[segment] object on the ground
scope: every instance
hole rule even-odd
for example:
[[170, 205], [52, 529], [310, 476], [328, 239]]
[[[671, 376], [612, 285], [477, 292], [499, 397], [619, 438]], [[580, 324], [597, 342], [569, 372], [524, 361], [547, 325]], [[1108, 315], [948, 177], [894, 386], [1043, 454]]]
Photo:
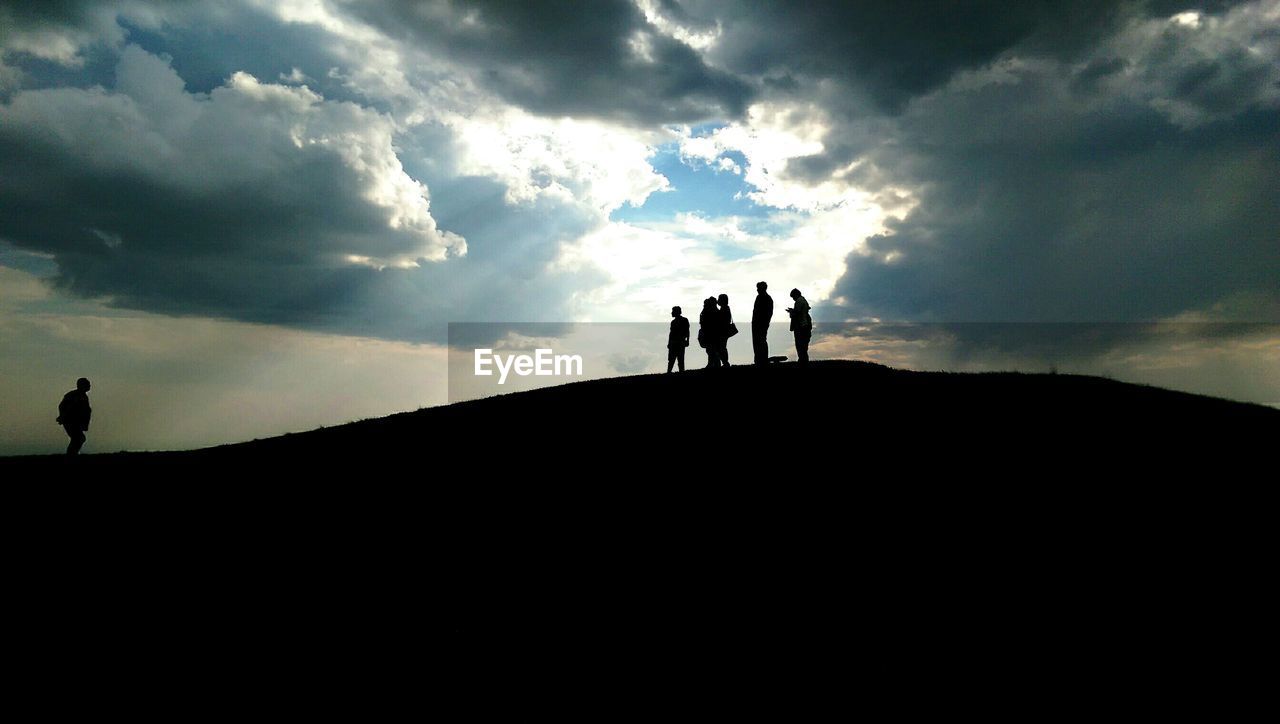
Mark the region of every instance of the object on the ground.
[[781, 355], [779, 356], [771, 356], [766, 360], [771, 363], [783, 362], [787, 360], [786, 356]]

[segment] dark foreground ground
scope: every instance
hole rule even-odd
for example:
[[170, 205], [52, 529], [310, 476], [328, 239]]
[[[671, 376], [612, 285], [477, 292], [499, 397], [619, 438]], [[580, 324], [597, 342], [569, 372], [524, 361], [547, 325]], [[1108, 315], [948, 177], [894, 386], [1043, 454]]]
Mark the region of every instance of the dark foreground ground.
[[833, 361], [595, 381], [431, 409], [262, 441], [189, 452], [12, 459], [1, 461], [11, 614], [33, 672], [67, 663], [118, 671], [123, 657], [143, 656], [158, 683], [180, 690], [195, 677], [229, 677], [244, 686], [298, 687], [300, 701], [331, 702], [333, 713], [388, 714], [392, 693], [419, 692], [420, 712], [455, 711], [448, 719], [491, 720], [498, 709], [528, 717], [722, 719], [730, 709], [772, 719], [817, 719], [834, 701], [871, 714], [869, 701], [892, 712], [1096, 712], [1108, 695], [1184, 698], [1190, 688], [1258, 679], [1231, 649], [1258, 636], [1271, 572], [1271, 494], [1280, 411], [1094, 378], [1057, 375], [910, 373], [862, 363]]

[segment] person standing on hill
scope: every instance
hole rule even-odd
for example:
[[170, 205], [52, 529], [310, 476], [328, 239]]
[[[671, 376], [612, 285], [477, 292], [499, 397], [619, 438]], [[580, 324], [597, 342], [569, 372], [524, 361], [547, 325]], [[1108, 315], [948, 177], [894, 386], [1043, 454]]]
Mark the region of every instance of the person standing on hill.
[[812, 322], [809, 304], [798, 289], [792, 289], [790, 294], [795, 306], [786, 310], [791, 316], [790, 328], [794, 335], [799, 364], [805, 364], [809, 361], [808, 354], [808, 347], [812, 332]]
[[727, 294], [721, 293], [717, 299], [720, 309], [720, 318], [721, 332], [719, 338], [720, 346], [719, 350], [720, 364], [725, 367], [730, 366], [727, 345], [728, 339], [737, 333], [736, 325], [734, 324]]
[[721, 363], [719, 353], [721, 344], [720, 331], [721, 326], [720, 321], [721, 316], [714, 297], [708, 297], [704, 302], [703, 308], [700, 314], [700, 327], [698, 338], [700, 343], [706, 350], [708, 358], [707, 368], [719, 367]]
[[683, 372], [685, 368], [685, 349], [689, 346], [690, 328], [688, 319], [681, 316], [681, 307], [675, 305], [671, 311], [672, 321], [670, 327], [668, 343], [668, 360], [667, 373], [671, 373], [673, 364], [678, 362], [679, 371]]
[[86, 378], [79, 378], [75, 389], [65, 394], [58, 408], [59, 415], [56, 421], [63, 426], [70, 439], [66, 452], [68, 456], [76, 456], [87, 439], [84, 432], [88, 430], [92, 411], [87, 394], [90, 388], [90, 381]]
[[772, 297], [767, 294], [767, 283], [761, 280], [756, 286], [758, 292], [753, 309], [752, 320], [752, 337], [755, 365], [766, 364], [768, 360], [768, 352], [767, 333], [774, 309]]

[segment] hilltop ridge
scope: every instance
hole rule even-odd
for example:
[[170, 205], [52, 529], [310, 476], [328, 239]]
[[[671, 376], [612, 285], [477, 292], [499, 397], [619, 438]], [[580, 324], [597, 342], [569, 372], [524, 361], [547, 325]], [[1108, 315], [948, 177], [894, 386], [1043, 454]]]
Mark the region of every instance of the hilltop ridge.
[[[1093, 377], [1049, 374], [912, 372], [866, 362], [831, 360], [801, 366], [793, 363], [597, 379], [474, 400], [266, 439], [183, 452], [96, 454], [79, 462], [104, 465], [288, 463], [297, 466], [404, 459], [431, 467], [430, 456], [482, 451], [475, 464], [495, 471], [517, 463], [513, 455], [554, 462], [570, 474], [586, 456], [631, 456], [627, 470], [658, 472], [663, 456], [684, 466], [704, 464], [722, 474], [768, 464], [780, 474], [789, 458], [826, 458], [850, 449], [875, 457], [906, 454], [922, 463], [921, 452], [964, 451], [971, 455], [999, 445], [1007, 456], [1021, 450], [1057, 450], [1087, 457], [1150, 439], [1210, 441], [1280, 429], [1280, 412], [1266, 407]], [[57, 456], [24, 460], [54, 462]]]

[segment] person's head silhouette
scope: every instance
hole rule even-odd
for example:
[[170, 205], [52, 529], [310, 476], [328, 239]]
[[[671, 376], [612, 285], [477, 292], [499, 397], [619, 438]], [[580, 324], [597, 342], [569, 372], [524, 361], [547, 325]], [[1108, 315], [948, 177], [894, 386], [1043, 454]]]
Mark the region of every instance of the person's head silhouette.
[[671, 310], [671, 317], [679, 317], [682, 311], [680, 306], [673, 306]]
[[728, 298], [727, 294], [721, 293], [718, 298], [718, 302], [721, 307], [727, 306], [729, 302], [729, 298]]
[[798, 288], [793, 288], [790, 293], [791, 298], [796, 299], [802, 294]]
[[90, 381], [86, 378], [81, 378], [77, 379], [76, 387], [78, 391], [86, 392], [90, 390], [91, 386]]
[[758, 293], [764, 293], [767, 289], [767, 283], [763, 281], [759, 281], [756, 286]]
[[712, 311], [716, 309], [716, 299], [713, 297], [708, 297], [704, 302], [704, 311]]

